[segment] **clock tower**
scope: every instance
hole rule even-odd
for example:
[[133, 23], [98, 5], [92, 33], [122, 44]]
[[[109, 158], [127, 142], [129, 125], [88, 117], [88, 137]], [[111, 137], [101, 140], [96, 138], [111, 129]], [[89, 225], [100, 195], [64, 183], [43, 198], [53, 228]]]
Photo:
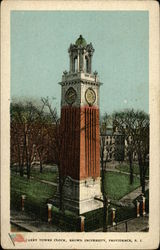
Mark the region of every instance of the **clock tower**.
[[69, 54], [70, 66], [69, 72], [63, 71], [62, 80], [60, 83], [61, 87], [61, 118], [60, 127], [63, 137], [61, 150], [60, 169], [65, 181], [63, 189], [63, 202], [65, 209], [71, 210], [79, 215], [102, 207], [102, 203], [94, 198], [97, 196], [101, 196], [100, 171], [100, 142], [99, 119], [99, 91], [100, 83], [98, 77], [97, 72], [92, 73], [92, 60], [94, 49], [91, 43], [87, 44], [82, 35], [76, 40], [75, 44], [71, 44], [68, 50]]

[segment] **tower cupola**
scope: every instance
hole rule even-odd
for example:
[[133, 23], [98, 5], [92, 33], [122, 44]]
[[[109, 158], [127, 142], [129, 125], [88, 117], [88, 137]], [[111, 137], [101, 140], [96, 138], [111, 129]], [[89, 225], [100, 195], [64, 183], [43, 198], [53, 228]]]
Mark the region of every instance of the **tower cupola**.
[[77, 40], [76, 40], [75, 44], [71, 44], [68, 50], [70, 58], [70, 73], [81, 72], [92, 74], [92, 58], [94, 51], [94, 47], [93, 49], [92, 43], [88, 44], [87, 43], [85, 39], [84, 39], [82, 35], [81, 34]]

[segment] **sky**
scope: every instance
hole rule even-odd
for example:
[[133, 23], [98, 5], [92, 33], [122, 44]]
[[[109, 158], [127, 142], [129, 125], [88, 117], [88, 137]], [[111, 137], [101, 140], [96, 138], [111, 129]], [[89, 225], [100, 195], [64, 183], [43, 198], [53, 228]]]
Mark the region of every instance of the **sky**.
[[68, 49], [70, 44], [75, 42], [81, 33], [87, 42], [92, 43], [95, 50], [93, 57], [93, 64], [92, 69], [98, 71], [100, 80], [103, 84], [100, 88], [100, 111], [102, 115], [104, 112], [110, 113], [128, 108], [141, 109], [148, 113], [149, 107], [149, 80], [148, 71], [149, 63], [148, 59], [149, 41], [148, 11], [50, 11], [12, 11], [11, 16], [11, 99], [15, 97], [19, 98], [26, 97], [31, 98], [54, 97], [54, 104], [60, 111], [61, 86], [58, 84], [61, 80], [62, 74], [64, 70], [69, 70], [69, 60]]

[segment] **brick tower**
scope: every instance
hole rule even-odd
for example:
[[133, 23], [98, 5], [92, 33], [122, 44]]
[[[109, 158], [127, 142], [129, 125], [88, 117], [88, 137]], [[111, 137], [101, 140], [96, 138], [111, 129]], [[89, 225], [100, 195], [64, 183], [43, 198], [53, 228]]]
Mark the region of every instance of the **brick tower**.
[[76, 212], [78, 215], [101, 207], [102, 203], [94, 199], [95, 196], [101, 196], [100, 179], [100, 148], [99, 115], [99, 89], [100, 83], [97, 76], [97, 72], [92, 73], [92, 58], [94, 51], [92, 44], [87, 44], [84, 38], [81, 36], [76, 40], [75, 44], [71, 44], [69, 48], [70, 68], [69, 72], [65, 71], [64, 70], [61, 83], [61, 131], [63, 135], [62, 151], [60, 165], [62, 174], [66, 177], [63, 189], [63, 197], [64, 207], [69, 210]]

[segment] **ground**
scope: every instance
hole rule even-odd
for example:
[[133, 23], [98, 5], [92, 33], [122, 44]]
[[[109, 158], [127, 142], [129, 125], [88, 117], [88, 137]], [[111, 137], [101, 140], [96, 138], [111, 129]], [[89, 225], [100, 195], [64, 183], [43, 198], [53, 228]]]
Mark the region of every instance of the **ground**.
[[[55, 232], [62, 232], [62, 228], [59, 228], [59, 227], [52, 224], [41, 221], [34, 220], [33, 217], [24, 212], [19, 213], [15, 211], [12, 211], [11, 217], [12, 221], [11, 228], [12, 232], [17, 232], [21, 231], [22, 232]], [[126, 232], [124, 231], [133, 232], [148, 231], [148, 216], [146, 215], [145, 217], [133, 218], [119, 223], [115, 226], [110, 225], [108, 228], [109, 233], [110, 232]], [[98, 232], [102, 232], [102, 227], [99, 228], [91, 231]]]
[[[26, 195], [25, 206], [26, 211], [28, 211], [28, 216], [31, 214], [32, 219], [35, 215], [35, 221], [37, 220], [36, 218], [41, 218], [43, 222], [41, 222], [42, 226], [46, 220], [47, 222], [47, 200], [55, 194], [57, 186], [57, 178], [58, 174], [57, 170], [55, 166], [44, 166], [42, 174], [40, 173], [39, 166], [33, 166], [31, 172], [31, 178], [32, 179], [28, 180], [26, 174], [24, 177], [20, 177], [18, 172], [17, 175], [12, 167], [11, 174], [11, 200], [12, 220], [13, 223], [14, 217], [14, 211], [19, 211], [20, 215], [21, 205], [21, 195], [24, 194]], [[135, 207], [133, 204], [133, 202], [141, 192], [140, 187], [140, 183], [138, 173], [134, 177], [134, 181], [133, 185], [129, 185], [129, 177], [127, 165], [114, 165], [114, 167], [110, 164], [108, 164], [106, 169], [105, 176], [105, 186], [108, 197], [113, 201], [118, 201], [125, 204], [125, 208], [120, 208], [115, 205], [114, 207], [117, 209], [117, 221], [121, 221], [135, 216]], [[93, 230], [95, 226], [92, 222], [93, 217], [102, 216], [102, 211], [98, 214], [92, 214], [91, 216], [85, 215], [89, 224], [86, 230]], [[12, 224], [12, 229], [16, 231], [18, 229]], [[127, 207], [127, 203], [129, 206], [129, 202], [133, 207]], [[66, 220], [70, 221], [70, 219], [67, 215]], [[60, 229], [54, 228], [55, 231]], [[96, 223], [100, 223], [99, 219]], [[108, 215], [111, 217], [111, 214]]]
[[[129, 173], [130, 172], [129, 165], [127, 164], [121, 163], [123, 164], [120, 164], [115, 167], [116, 169], [121, 171], [124, 172]], [[133, 172], [135, 175], [139, 175], [139, 168], [138, 164], [133, 164]], [[149, 175], [149, 168], [146, 173], [146, 177], [150, 176]]]
[[115, 172], [111, 172], [107, 171], [105, 174], [105, 189], [107, 193], [109, 198], [114, 200], [118, 200], [135, 189], [139, 186], [140, 186], [140, 181], [138, 177], [136, 177], [135, 176], [133, 185], [130, 185], [129, 181], [129, 177], [128, 175]]
[[[47, 206], [46, 204], [48, 199], [51, 198], [56, 191], [56, 186], [51, 183], [45, 180], [48, 175], [50, 181], [51, 177], [56, 180], [57, 173], [53, 172], [49, 173], [48, 169], [44, 170], [44, 173], [40, 174], [38, 173], [38, 169], [35, 168], [31, 173], [31, 177], [28, 181], [27, 176], [23, 177], [20, 177], [19, 174], [15, 174], [15, 172], [12, 172], [11, 177], [11, 209], [16, 209], [20, 210], [21, 206], [21, 195], [26, 195], [25, 205], [28, 211], [30, 212], [34, 212], [37, 216], [45, 218], [46, 214]], [[44, 174], [44, 179], [43, 177]]]

